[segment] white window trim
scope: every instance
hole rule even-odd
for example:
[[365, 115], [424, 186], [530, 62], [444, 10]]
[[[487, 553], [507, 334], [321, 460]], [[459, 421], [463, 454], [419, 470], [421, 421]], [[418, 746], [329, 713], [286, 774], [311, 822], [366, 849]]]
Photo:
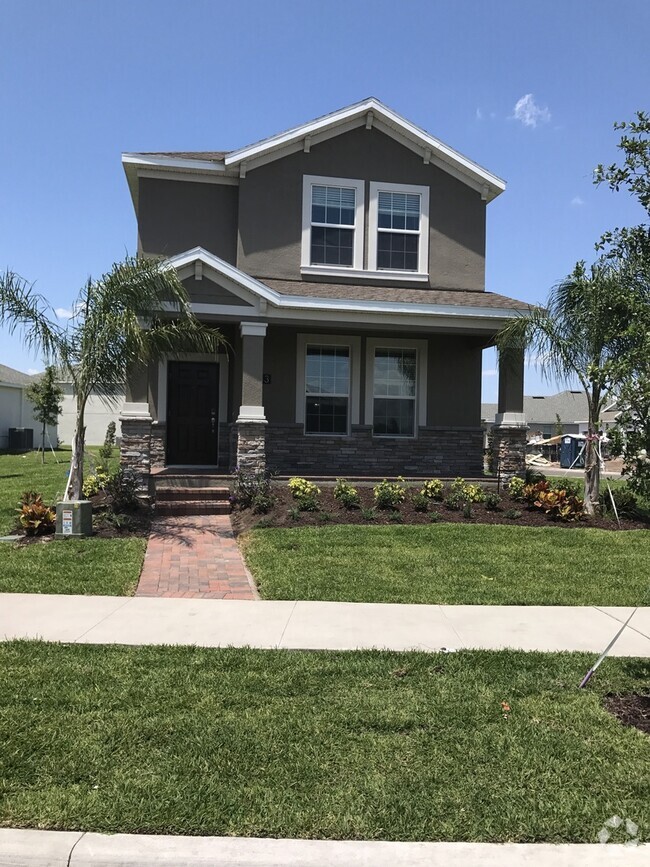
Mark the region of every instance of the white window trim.
[[158, 369], [158, 396], [157, 407], [158, 423], [167, 423], [167, 396], [168, 374], [168, 361], [180, 361], [211, 362], [219, 364], [219, 392], [218, 423], [224, 423], [228, 421], [228, 356], [224, 353], [212, 354], [188, 353], [169, 354], [159, 360]]
[[419, 427], [427, 425], [427, 377], [428, 355], [428, 340], [419, 339], [383, 338], [368, 338], [366, 342], [366, 386], [365, 417], [367, 425], [373, 425], [374, 413], [374, 364], [375, 350], [379, 348], [398, 349], [416, 349], [416, 355], [415, 431], [413, 436], [378, 435], [373, 432], [373, 436], [383, 439], [410, 439], [417, 438]]
[[350, 350], [350, 381], [348, 423], [348, 429], [347, 434], [304, 434], [308, 436], [342, 436], [349, 435], [351, 425], [358, 425], [360, 414], [360, 377], [361, 339], [357, 336], [315, 334], [297, 334], [296, 388], [296, 422], [304, 426], [305, 420], [306, 379], [305, 374], [306, 350], [308, 345], [322, 345], [348, 346]]
[[[368, 270], [372, 272], [402, 278], [406, 275], [428, 275], [429, 240], [429, 187], [425, 186], [375, 182], [371, 180], [369, 190], [368, 253]], [[421, 208], [420, 221], [418, 267], [417, 272], [377, 268], [378, 203], [378, 191], [411, 193], [420, 195]]]
[[[347, 273], [363, 269], [364, 234], [365, 218], [365, 184], [363, 180], [320, 176], [304, 175], [303, 180], [302, 228], [301, 269], [318, 268], [320, 273], [333, 274]], [[353, 257], [353, 266], [333, 266], [325, 265], [311, 266], [311, 220], [312, 202], [311, 189], [313, 185], [324, 185], [355, 188], [355, 215]]]

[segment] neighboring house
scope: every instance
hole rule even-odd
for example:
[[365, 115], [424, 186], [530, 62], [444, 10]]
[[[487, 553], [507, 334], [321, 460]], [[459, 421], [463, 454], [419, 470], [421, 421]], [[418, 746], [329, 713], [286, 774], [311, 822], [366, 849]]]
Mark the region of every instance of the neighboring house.
[[[588, 430], [588, 405], [585, 393], [581, 390], [565, 390], [554, 395], [534, 396], [524, 396], [524, 413], [528, 427], [528, 438], [539, 436], [550, 437], [557, 433], [557, 420], [559, 416], [563, 434], [584, 433]], [[607, 405], [601, 416], [601, 429], [607, 431], [614, 425], [618, 412], [614, 404]], [[498, 405], [489, 403], [481, 405], [481, 414], [483, 422], [488, 429], [495, 423]]]
[[[41, 446], [41, 424], [33, 418], [33, 406], [26, 396], [26, 389], [39, 378], [40, 374], [30, 375], [4, 365], [0, 364], [0, 449], [8, 449], [8, 432], [10, 428], [25, 428], [33, 430], [33, 443], [35, 449]], [[57, 443], [57, 429], [55, 425], [47, 428], [51, 443], [55, 448]], [[48, 444], [46, 439], [46, 448]]]
[[[125, 400], [125, 395], [123, 391], [112, 402], [93, 393], [87, 401], [85, 413], [86, 435], [86, 445], [98, 445], [103, 444], [109, 422], [114, 421], [116, 425], [116, 437], [121, 435], [119, 415]], [[59, 385], [63, 391], [62, 408], [62, 413], [59, 418], [58, 433], [60, 442], [65, 445], [71, 445], [76, 423], [76, 399], [73, 395], [71, 382], [59, 381]]]
[[[480, 396], [482, 353], [506, 319], [529, 308], [525, 303], [485, 291], [486, 209], [506, 189], [503, 181], [372, 98], [235, 151], [124, 154], [122, 159], [137, 217], [139, 254], [166, 257], [186, 286], [197, 317], [220, 327], [230, 347], [216, 358], [194, 355], [132, 370], [122, 413], [122, 460], [142, 473], [163, 466], [247, 467], [316, 476], [475, 475], [483, 470]], [[503, 467], [524, 465], [523, 358], [501, 365], [498, 443]]]

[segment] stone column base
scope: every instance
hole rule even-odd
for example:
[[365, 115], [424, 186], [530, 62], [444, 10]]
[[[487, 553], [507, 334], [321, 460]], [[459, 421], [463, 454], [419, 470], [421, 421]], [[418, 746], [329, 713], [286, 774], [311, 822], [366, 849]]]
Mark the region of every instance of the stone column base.
[[493, 457], [494, 470], [500, 478], [506, 478], [516, 475], [524, 475], [526, 468], [525, 458], [526, 454], [527, 430], [526, 426], [501, 426], [495, 425], [492, 429]]
[[151, 466], [151, 431], [152, 423], [151, 418], [139, 417], [120, 416], [121, 430], [120, 462], [121, 468], [133, 472], [138, 480], [138, 489], [142, 494], [149, 495], [149, 478]]
[[237, 439], [237, 467], [247, 472], [263, 472], [266, 468], [266, 423], [246, 421], [239, 421], [235, 424]]

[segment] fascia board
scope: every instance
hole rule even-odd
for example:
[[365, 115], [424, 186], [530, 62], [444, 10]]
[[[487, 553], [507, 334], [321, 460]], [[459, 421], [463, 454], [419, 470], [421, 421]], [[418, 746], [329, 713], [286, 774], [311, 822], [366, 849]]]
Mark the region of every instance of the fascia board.
[[143, 168], [148, 167], [153, 168], [153, 167], [177, 169], [182, 169], [212, 173], [224, 173], [226, 169], [224, 165], [212, 161], [188, 159], [156, 157], [134, 153], [122, 153], [122, 165], [135, 165]]

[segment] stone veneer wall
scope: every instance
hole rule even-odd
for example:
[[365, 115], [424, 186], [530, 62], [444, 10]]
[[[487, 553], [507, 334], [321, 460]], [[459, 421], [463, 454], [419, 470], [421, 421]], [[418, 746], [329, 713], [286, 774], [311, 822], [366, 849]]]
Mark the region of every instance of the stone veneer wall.
[[240, 468], [252, 472], [263, 471], [267, 465], [265, 454], [265, 445], [267, 424], [250, 422], [235, 422], [237, 441], [236, 465]]
[[143, 418], [135, 418], [121, 417], [121, 430], [120, 463], [121, 467], [132, 471], [138, 479], [138, 485], [141, 492], [148, 493], [149, 487], [149, 476], [151, 465], [151, 421]]
[[284, 475], [293, 473], [305, 475], [344, 476], [457, 476], [474, 477], [483, 475], [483, 432], [481, 428], [447, 428], [421, 427], [415, 439], [373, 438], [371, 426], [353, 426], [351, 435], [343, 437], [337, 436], [305, 435], [301, 424], [278, 425], [269, 423], [266, 432], [266, 464], [269, 469]]
[[525, 473], [526, 465], [525, 459], [526, 455], [527, 427], [505, 427], [493, 426], [492, 431], [493, 455], [494, 471], [501, 477]]

